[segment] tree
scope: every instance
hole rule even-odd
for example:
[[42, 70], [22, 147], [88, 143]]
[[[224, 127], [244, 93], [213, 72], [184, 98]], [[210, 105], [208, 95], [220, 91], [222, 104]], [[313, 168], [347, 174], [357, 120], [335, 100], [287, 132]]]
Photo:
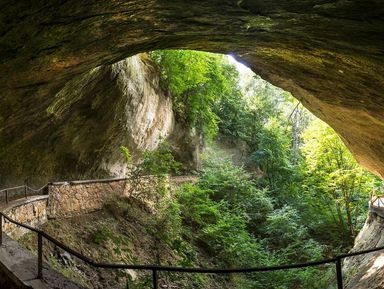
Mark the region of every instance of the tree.
[[302, 149], [304, 157], [302, 164], [302, 168], [305, 176], [304, 185], [307, 202], [311, 203], [310, 207], [315, 206], [322, 210], [327, 211], [332, 220], [333, 226], [337, 226], [337, 231], [341, 233], [344, 245], [350, 245], [362, 224], [360, 217], [366, 209], [367, 205], [367, 197], [373, 188], [373, 184], [375, 177], [360, 167], [354, 159], [340, 138], [331, 128], [318, 119], [313, 121], [304, 133], [304, 143]]
[[181, 164], [174, 159], [169, 143], [163, 140], [160, 143], [156, 150], [146, 150], [139, 152], [139, 161], [136, 163], [133, 162], [132, 157], [128, 148], [124, 146], [120, 148], [122, 153], [125, 158], [127, 165], [127, 178], [130, 183], [130, 195], [138, 198], [142, 197], [146, 199], [154, 198], [156, 200], [164, 196], [167, 187], [166, 180], [167, 176], [172, 173], [176, 173], [181, 169]]
[[237, 70], [231, 65], [226, 60], [225, 56], [216, 54], [185, 50], [165, 50], [161, 51], [155, 51], [150, 54], [157, 64], [160, 70], [162, 86], [171, 92], [174, 110], [178, 121], [182, 122], [187, 128], [195, 128], [206, 136], [213, 136], [217, 133], [218, 127], [218, 117], [213, 110], [213, 104], [222, 97], [236, 91], [238, 75]]

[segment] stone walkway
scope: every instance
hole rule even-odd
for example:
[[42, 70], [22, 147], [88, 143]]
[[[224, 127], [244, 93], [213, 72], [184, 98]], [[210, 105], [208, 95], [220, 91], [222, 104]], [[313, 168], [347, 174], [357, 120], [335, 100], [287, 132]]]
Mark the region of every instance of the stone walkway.
[[[46, 263], [43, 264], [43, 279], [37, 279], [37, 257], [9, 237], [3, 232], [3, 244], [0, 248], [0, 288], [8, 289], [19, 288], [50, 289], [80, 289], [83, 288], [69, 280], [58, 272], [54, 270]], [[47, 196], [35, 196], [10, 202], [8, 205], [2, 205], [0, 208], [2, 212], [12, 207], [19, 206], [26, 203], [46, 197]]]
[[[121, 195], [125, 195], [126, 185], [127, 179], [106, 179], [104, 180], [92, 180], [51, 183], [48, 187], [49, 191], [49, 195], [37, 195], [12, 201], [7, 204], [0, 203], [0, 211], [3, 212], [21, 223], [30, 225], [33, 227], [38, 226], [41, 220], [45, 221], [50, 216], [62, 215], [97, 210], [103, 205], [105, 198], [114, 193], [121, 192]], [[46, 289], [78, 289], [82, 287], [67, 279], [59, 273], [52, 269], [48, 264], [44, 264], [43, 275], [43, 279], [36, 279], [37, 273], [37, 257], [29, 251], [25, 249], [5, 234], [3, 234], [3, 246], [0, 247], [0, 289], [27, 288]], [[178, 186], [185, 183], [193, 183], [198, 180], [197, 176], [191, 175], [172, 177], [170, 180], [171, 185]], [[11, 228], [7, 227], [8, 222], [3, 225], [3, 230], [12, 237], [21, 235], [14, 232], [19, 227]], [[38, 203], [48, 199], [49, 196], [49, 202], [45, 202], [46, 206], [37, 206]], [[75, 207], [77, 203], [80, 207]], [[51, 215], [47, 215], [49, 210]]]
[[11, 282], [15, 284], [15, 288], [55, 289], [78, 289], [83, 288], [69, 280], [56, 271], [50, 268], [48, 264], [44, 263], [43, 268], [43, 279], [36, 279], [37, 273], [37, 256], [34, 255], [29, 251], [20, 246], [17, 242], [10, 239], [7, 235], [3, 234], [3, 246], [0, 246], [0, 259], [1, 279], [6, 278]]

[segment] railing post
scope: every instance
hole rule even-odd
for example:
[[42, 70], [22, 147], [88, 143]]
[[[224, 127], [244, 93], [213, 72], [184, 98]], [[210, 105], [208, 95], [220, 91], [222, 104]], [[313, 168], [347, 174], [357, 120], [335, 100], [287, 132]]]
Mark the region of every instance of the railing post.
[[4, 215], [0, 214], [0, 246], [4, 245], [3, 244], [3, 216]]
[[38, 233], [38, 271], [37, 278], [40, 279], [42, 278], [42, 268], [43, 250], [43, 244], [42, 235], [39, 231]]
[[371, 190], [370, 194], [370, 198], [369, 201], [370, 199], [370, 204], [372, 204], [372, 202], [373, 194]]
[[25, 185], [24, 188], [24, 195], [27, 200], [27, 185]]
[[156, 269], [154, 269], [152, 270], [153, 280], [153, 289], [158, 289], [158, 273]]
[[8, 190], [5, 190], [6, 204], [8, 204]]
[[342, 271], [341, 258], [339, 257], [337, 257], [336, 264], [337, 283], [337, 288], [339, 289], [343, 289], [343, 284]]

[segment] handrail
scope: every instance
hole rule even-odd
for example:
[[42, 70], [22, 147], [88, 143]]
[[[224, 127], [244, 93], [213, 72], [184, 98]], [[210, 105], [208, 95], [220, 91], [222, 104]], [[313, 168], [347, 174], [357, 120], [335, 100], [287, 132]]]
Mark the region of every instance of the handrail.
[[[381, 195], [374, 193], [376, 192], [372, 192], [370, 198], [370, 206], [372, 206], [380, 208], [384, 207], [384, 194], [379, 194]], [[377, 202], [377, 205], [374, 204]]]
[[47, 187], [48, 187], [49, 183], [46, 184], [40, 188], [36, 189], [30, 187], [26, 185], [26, 189], [27, 188], [32, 191], [36, 192], [40, 192], [41, 191]]
[[0, 192], [8, 191], [13, 190], [14, 190], [26, 187], [25, 185], [21, 185], [21, 186], [12, 187], [4, 189], [1, 189]]
[[9, 192], [12, 191], [22, 189], [24, 189], [24, 196], [26, 199], [28, 195], [28, 191], [36, 192], [40, 192], [46, 188], [46, 186], [47, 188], [49, 184], [50, 183], [46, 184], [40, 188], [36, 189], [32, 188], [27, 185], [24, 185], [18, 186], [2, 189], [1, 188], [0, 193], [5, 193], [5, 199], [7, 205], [9, 201]]
[[24, 188], [30, 189], [29, 190], [37, 192], [42, 190], [48, 186], [50, 184], [46, 184], [40, 188], [36, 189], [33, 188], [28, 186], [29, 185], [24, 185], [18, 186], [2, 189], [1, 188], [0, 193], [6, 191], [14, 190]]
[[12, 223], [27, 229], [41, 235], [52, 243], [83, 261], [97, 267], [127, 269], [146, 269], [151, 270], [155, 269], [159, 271], [193, 272], [194, 273], [239, 273], [260, 272], [287, 269], [302, 268], [336, 262], [336, 258], [322, 260], [296, 264], [290, 264], [275, 266], [264, 267], [248, 268], [230, 268], [226, 269], [206, 268], [191, 268], [177, 267], [153, 265], [118, 264], [114, 263], [98, 263], [76, 251], [59, 241], [45, 232], [29, 225], [23, 224], [11, 218], [2, 212], [0, 212], [0, 216]]
[[3, 218], [10, 222], [27, 229], [38, 234], [38, 272], [37, 277], [42, 279], [42, 267], [43, 245], [42, 238], [44, 238], [72, 255], [94, 267], [99, 268], [124, 269], [143, 270], [152, 271], [153, 287], [154, 289], [158, 289], [158, 272], [173, 272], [196, 273], [206, 273], [221, 274], [240, 273], [263, 272], [267, 272], [279, 270], [283, 270], [303, 268], [327, 264], [335, 263], [336, 267], [336, 273], [338, 289], [343, 289], [343, 285], [341, 261], [346, 258], [370, 253], [382, 250], [384, 250], [384, 246], [365, 250], [338, 255], [333, 258], [303, 263], [289, 264], [264, 267], [236, 268], [189, 268], [154, 265], [121, 264], [111, 263], [99, 263], [67, 246], [45, 232], [41, 230], [14, 220], [2, 212], [0, 212], [0, 245], [3, 244], [2, 230], [3, 224]]
[[[224, 274], [239, 273], [265, 272], [303, 268], [316, 266], [333, 263], [336, 265], [336, 276], [338, 289], [343, 289], [342, 267], [341, 265], [342, 259], [346, 258], [370, 253], [382, 250], [384, 250], [384, 246], [338, 255], [332, 258], [302, 263], [278, 265], [265, 267], [233, 268], [190, 268], [154, 265], [110, 263], [99, 263], [67, 246], [45, 232], [26, 224], [23, 224], [11, 218], [4, 213], [0, 211], [0, 247], [3, 243], [3, 225], [4, 219], [14, 224], [38, 234], [38, 263], [37, 278], [42, 278], [43, 238], [54, 244], [58, 247], [88, 264], [94, 267], [99, 268], [124, 269], [143, 270], [152, 271], [153, 288], [158, 289], [158, 272], [171, 272]], [[8, 204], [8, 191], [24, 188], [25, 197], [27, 197], [27, 189], [38, 193], [51, 184], [63, 184], [61, 183], [49, 183], [38, 189], [33, 189], [26, 185], [18, 186], [0, 190], [0, 193], [5, 192], [6, 196], [6, 201]], [[376, 195], [371, 194], [370, 203], [372, 206], [377, 200], [379, 208], [381, 202], [384, 208], [384, 203], [380, 195]], [[123, 180], [121, 179], [109, 179], [108, 181]], [[79, 183], [94, 182], [87, 180]], [[65, 182], [71, 184], [76, 184], [76, 182]]]

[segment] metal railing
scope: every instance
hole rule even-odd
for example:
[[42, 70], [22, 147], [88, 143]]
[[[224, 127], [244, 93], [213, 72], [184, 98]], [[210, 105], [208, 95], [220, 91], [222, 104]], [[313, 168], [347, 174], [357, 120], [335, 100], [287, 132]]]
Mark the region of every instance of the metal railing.
[[23, 224], [12, 219], [0, 211], [0, 246], [3, 246], [3, 227], [4, 219], [14, 224], [27, 229], [33, 232], [37, 233], [38, 250], [37, 251], [37, 278], [43, 278], [43, 238], [47, 240], [63, 250], [92, 266], [98, 268], [121, 269], [143, 270], [152, 272], [152, 279], [153, 289], [158, 289], [158, 272], [175, 272], [194, 273], [217, 274], [245, 273], [260, 272], [265, 272], [312, 267], [331, 263], [335, 264], [336, 271], [337, 289], [343, 289], [342, 260], [346, 258], [370, 253], [382, 250], [384, 250], [384, 246], [356, 252], [339, 255], [333, 258], [303, 263], [251, 268], [231, 268], [227, 269], [205, 268], [192, 268], [174, 267], [155, 265], [116, 264], [112, 263], [99, 263], [85, 256], [62, 243], [43, 231], [25, 224]]
[[22, 195], [25, 199], [29, 196], [38, 195], [47, 188], [48, 184], [47, 184], [42, 187], [37, 189], [32, 188], [27, 185], [18, 186], [9, 188], [3, 189], [0, 190], [0, 196], [4, 197], [5, 199], [6, 204], [8, 204], [10, 200], [11, 201], [13, 196], [17, 196], [12, 200], [19, 199]]
[[[43, 278], [43, 240], [45, 239], [65, 251], [81, 260], [89, 265], [98, 268], [121, 269], [143, 270], [152, 272], [152, 279], [153, 289], [158, 289], [158, 272], [165, 272], [199, 273], [208, 274], [220, 274], [243, 273], [268, 272], [282, 270], [297, 269], [335, 263], [337, 286], [338, 289], [343, 289], [342, 260], [346, 258], [370, 253], [382, 250], [384, 250], [384, 246], [361, 251], [353, 252], [336, 256], [332, 258], [303, 263], [281, 265], [264, 267], [246, 268], [193, 268], [175, 267], [155, 265], [145, 265], [106, 263], [99, 263], [83, 255], [57, 240], [45, 232], [41, 230], [28, 225], [24, 224], [12, 219], [2, 212], [0, 212], [0, 246], [3, 246], [3, 225], [5, 220], [9, 222], [29, 230], [37, 234], [37, 278]], [[9, 192], [22, 190], [26, 199], [28, 195], [28, 190], [32, 192], [36, 195], [46, 189], [49, 184], [47, 184], [38, 189], [34, 189], [26, 185], [9, 188], [0, 190], [0, 194], [4, 194], [7, 205], [9, 201]], [[382, 205], [384, 209], [384, 195], [377, 195], [371, 194], [370, 203], [373, 206], [376, 202], [379, 209]]]
[[374, 206], [378, 208], [384, 208], [384, 195], [379, 195], [375, 193], [372, 193], [370, 196], [370, 206]]

